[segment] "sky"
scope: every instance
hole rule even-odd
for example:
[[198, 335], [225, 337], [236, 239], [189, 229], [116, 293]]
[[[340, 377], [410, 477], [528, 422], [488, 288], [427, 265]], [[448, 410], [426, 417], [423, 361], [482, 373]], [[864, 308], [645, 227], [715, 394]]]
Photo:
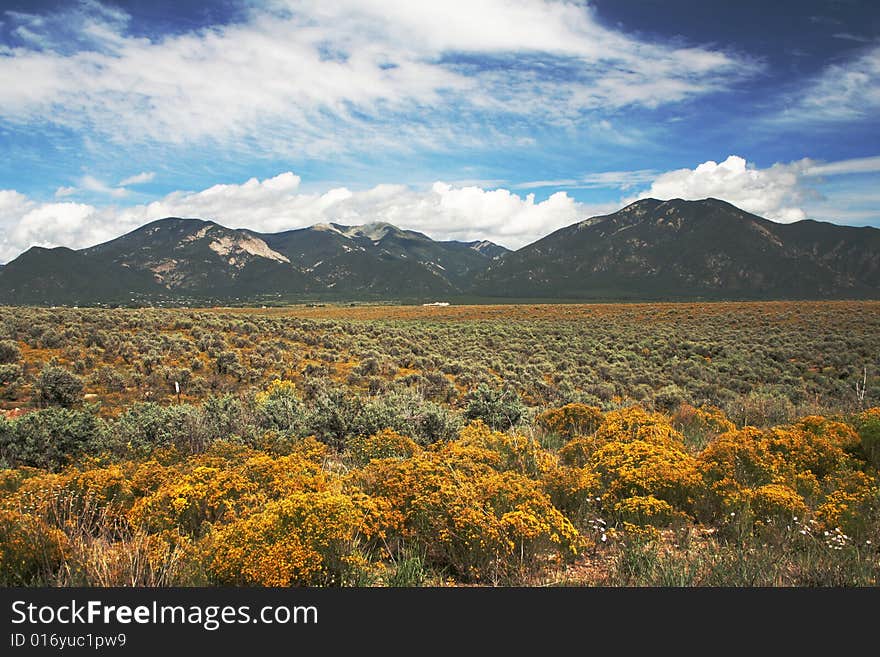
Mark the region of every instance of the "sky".
[[0, 262], [7, 262], [31, 246], [90, 247], [165, 215], [199, 217], [230, 226], [272, 232], [330, 222], [350, 225], [384, 221], [440, 239], [488, 239], [516, 249], [575, 221], [614, 211], [638, 198], [721, 198], [776, 222], [811, 219], [880, 227], [880, 4], [873, 0], [703, 0], [443, 0], [264, 0], [183, 1], [179, 0], [0, 0]]

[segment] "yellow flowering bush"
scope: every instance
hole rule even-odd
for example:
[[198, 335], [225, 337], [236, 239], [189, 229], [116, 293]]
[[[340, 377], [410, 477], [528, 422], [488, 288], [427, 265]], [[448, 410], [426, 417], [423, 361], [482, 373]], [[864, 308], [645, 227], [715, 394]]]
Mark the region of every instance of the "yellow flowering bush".
[[38, 576], [53, 572], [63, 561], [67, 548], [67, 538], [62, 531], [49, 525], [42, 519], [33, 515], [12, 510], [0, 509], [0, 583], [4, 586], [19, 586], [31, 584]]
[[459, 440], [455, 441], [456, 447], [485, 450], [498, 455], [499, 460], [492, 466], [500, 470], [511, 470], [529, 476], [538, 477], [555, 467], [556, 459], [535, 440], [529, 437], [493, 430], [481, 421], [477, 420], [469, 424], [460, 431]]
[[857, 427], [861, 448], [863, 453], [869, 462], [876, 467], [880, 468], [880, 407], [874, 407], [866, 410], [859, 414], [855, 419], [856, 429]]
[[823, 530], [830, 531], [840, 527], [848, 536], [863, 538], [871, 520], [876, 520], [880, 514], [880, 482], [876, 477], [861, 471], [848, 471], [837, 476], [832, 489], [816, 510], [815, 516]]
[[165, 482], [155, 492], [136, 501], [128, 515], [129, 519], [134, 525], [146, 528], [150, 531], [175, 529], [192, 536], [203, 534], [205, 523], [227, 522], [243, 509], [254, 503], [258, 486], [236, 470], [200, 465], [179, 477]]
[[706, 510], [710, 519], [748, 506], [756, 520], [807, 515], [812, 509], [827, 522], [842, 515], [855, 500], [839, 490], [841, 485], [860, 466], [849, 453], [857, 451], [858, 437], [849, 425], [819, 416], [809, 416], [788, 427], [776, 427], [764, 430], [748, 427], [720, 435], [703, 450], [698, 459], [709, 493]]
[[803, 431], [824, 439], [833, 445], [847, 452], [852, 452], [858, 448], [860, 440], [858, 433], [850, 426], [841, 421], [833, 420], [817, 415], [805, 416], [792, 426], [793, 429]]
[[638, 440], [654, 443], [679, 446], [683, 444], [683, 436], [672, 427], [668, 417], [660, 413], [649, 412], [638, 405], [607, 412], [603, 421], [597, 430], [595, 436], [601, 445], [613, 442], [626, 442]]
[[613, 512], [618, 519], [625, 525], [629, 524], [638, 527], [662, 527], [670, 525], [676, 519], [687, 518], [684, 514], [678, 512], [667, 502], [650, 495], [637, 495], [625, 498], [614, 505]]
[[[498, 471], [484, 463], [485, 450], [474, 447], [449, 445], [445, 449], [424, 452], [404, 461], [393, 459], [375, 460], [353, 476], [351, 484], [371, 496], [379, 507], [391, 511], [383, 516], [381, 531], [390, 545], [413, 543], [426, 547], [427, 559], [434, 565], [449, 567], [461, 577], [478, 581], [510, 576], [543, 555], [575, 556], [582, 541], [576, 529], [532, 480], [514, 471]], [[478, 460], [465, 463], [467, 454], [474, 454]]]
[[604, 418], [599, 408], [579, 403], [570, 403], [558, 408], [549, 409], [538, 415], [535, 419], [536, 424], [546, 432], [558, 435], [569, 441], [579, 435], [587, 435], [595, 432]]
[[762, 522], [775, 521], [789, 524], [795, 517], [803, 518], [807, 510], [804, 500], [795, 490], [784, 484], [766, 484], [755, 489], [751, 495], [751, 511], [755, 519]]
[[133, 502], [133, 497], [128, 478], [119, 465], [114, 464], [101, 468], [90, 469], [82, 472], [71, 470], [66, 473], [67, 479], [65, 489], [77, 502], [78, 508], [82, 509], [90, 505], [96, 505], [114, 517], [121, 517], [130, 507]]
[[409, 458], [419, 451], [420, 447], [411, 439], [398, 433], [392, 429], [385, 429], [369, 437], [357, 436], [349, 440], [349, 450], [356, 463], [362, 465], [373, 459], [384, 458]]
[[[538, 422], [540, 429], [573, 436], [559, 451], [547, 448], [532, 437], [497, 431], [477, 420], [461, 429], [457, 438], [422, 447], [391, 429], [351, 439], [343, 452], [294, 431], [264, 434], [248, 444], [216, 440], [202, 454], [186, 455], [174, 450], [154, 450], [148, 459], [82, 461], [57, 473], [28, 467], [0, 470], [0, 584], [32, 583], [165, 584], [184, 582], [266, 586], [311, 586], [359, 583], [389, 573], [416, 554], [423, 573], [444, 572], [458, 582], [523, 583], [592, 547], [594, 557], [630, 544], [667, 540], [667, 528], [698, 521], [716, 536], [791, 542], [787, 527], [805, 534], [798, 544], [828, 535], [841, 544], [868, 549], [880, 520], [880, 478], [865, 449], [877, 408], [843, 421], [813, 414], [785, 427], [735, 429], [716, 409], [681, 406], [673, 418], [634, 406], [598, 415], [585, 407], [570, 405], [549, 411]], [[699, 452], [688, 430], [713, 437]], [[287, 382], [277, 386], [279, 395], [294, 394]], [[589, 435], [584, 428], [591, 417], [598, 424]]]
[[263, 510], [224, 526], [211, 537], [209, 569], [212, 577], [218, 584], [273, 586], [277, 587], [344, 584], [351, 570], [362, 565], [362, 559], [356, 553], [365, 512], [347, 495], [323, 491], [295, 493], [283, 499], [267, 504]]
[[710, 442], [697, 458], [698, 463], [708, 487], [722, 502], [721, 507], [729, 506], [722, 501], [737, 498], [742, 489], [758, 487], [776, 481], [786, 466], [781, 454], [768, 452], [762, 431], [754, 427], [745, 427], [742, 429], [725, 433]]
[[560, 451], [560, 457], [564, 463], [574, 466], [584, 466], [589, 462], [594, 452], [603, 446], [612, 443], [624, 443], [634, 441], [640, 441], [677, 448], [683, 447], [685, 437], [671, 426], [667, 417], [659, 413], [649, 412], [637, 405], [607, 412], [603, 420], [594, 434], [589, 436], [579, 436], [568, 442]]
[[598, 449], [591, 458], [590, 466], [600, 479], [603, 507], [614, 512], [620, 503], [629, 498], [640, 497], [656, 499], [665, 503], [673, 510], [686, 514], [692, 512], [696, 497], [702, 493], [703, 482], [695, 459], [680, 447], [670, 444], [655, 443], [642, 440], [633, 440], [629, 442], [611, 442]]
[[328, 490], [334, 486], [324, 467], [324, 460], [327, 448], [312, 437], [300, 441], [296, 448], [286, 455], [281, 456], [260, 452], [255, 453], [240, 465], [234, 466], [248, 480], [255, 484], [260, 494], [271, 499], [284, 497], [294, 492]]
[[297, 392], [295, 382], [287, 380], [273, 379], [265, 389], [255, 395], [255, 401], [258, 406], [263, 406], [271, 400], [288, 397], [297, 397]]
[[762, 450], [772, 459], [778, 475], [789, 479], [799, 472], [810, 471], [820, 480], [838, 469], [847, 457], [843, 448], [837, 444], [834, 433], [815, 433], [795, 427], [789, 428], [777, 428], [764, 430], [760, 440]]
[[708, 405], [697, 407], [684, 403], [675, 410], [671, 417], [671, 424], [678, 429], [689, 439], [690, 443], [700, 447], [717, 435], [736, 429], [734, 423], [729, 420], [719, 408]]
[[601, 482], [598, 474], [588, 467], [574, 467], [560, 464], [544, 473], [541, 480], [544, 490], [549, 496], [552, 504], [570, 519], [576, 522], [582, 521], [596, 509], [600, 506], [598, 497], [601, 490]]

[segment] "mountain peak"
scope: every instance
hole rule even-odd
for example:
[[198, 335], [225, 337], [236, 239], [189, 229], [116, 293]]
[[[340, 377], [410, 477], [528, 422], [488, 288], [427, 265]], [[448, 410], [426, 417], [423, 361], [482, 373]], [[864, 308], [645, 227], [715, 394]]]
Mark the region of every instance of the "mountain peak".
[[603, 298], [844, 298], [880, 296], [880, 231], [866, 228], [863, 236], [846, 227], [830, 225], [826, 228], [812, 223], [779, 224], [748, 213], [721, 199], [709, 198], [697, 200], [648, 198], [635, 201], [615, 213], [591, 218], [561, 229], [505, 257], [479, 276], [477, 291], [488, 296]]
[[374, 241], [378, 241], [382, 239], [390, 233], [401, 233], [402, 231], [395, 226], [386, 222], [372, 222], [362, 225], [349, 227], [344, 233], [350, 237], [365, 237]]

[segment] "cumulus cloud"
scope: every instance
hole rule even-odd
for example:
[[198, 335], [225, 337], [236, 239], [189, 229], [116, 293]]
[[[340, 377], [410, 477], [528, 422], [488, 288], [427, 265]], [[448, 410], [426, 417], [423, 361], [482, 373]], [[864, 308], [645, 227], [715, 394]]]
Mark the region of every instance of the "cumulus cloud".
[[52, 247], [61, 245], [76, 246], [112, 238], [118, 230], [113, 224], [111, 216], [90, 205], [66, 202], [58, 203], [39, 203], [13, 190], [0, 190], [0, 261], [7, 261], [32, 246]]
[[102, 207], [72, 203], [39, 203], [12, 190], [0, 192], [0, 213], [4, 234], [0, 247], [0, 260], [7, 261], [32, 245], [80, 248], [111, 239], [152, 220], [169, 216], [194, 217], [213, 220], [228, 227], [247, 228], [262, 232], [275, 232], [324, 223], [355, 225], [380, 221], [423, 232], [435, 239], [455, 239], [464, 241], [488, 239], [512, 248], [520, 247], [554, 230], [589, 216], [614, 209], [615, 204], [587, 205], [579, 203], [562, 191], [539, 202], [533, 194], [522, 196], [505, 189], [487, 190], [477, 186], [458, 186], [438, 181], [425, 190], [402, 185], [385, 184], [361, 191], [340, 187], [317, 193], [305, 193], [300, 190], [301, 178], [290, 172], [261, 180], [253, 178], [241, 184], [222, 184], [194, 192], [176, 191], [152, 203], [125, 207], [108, 206]]
[[[116, 141], [149, 140], [172, 144], [210, 139], [287, 153], [321, 154], [349, 149], [366, 141], [397, 147], [409, 144], [444, 146], [467, 129], [469, 121], [501, 127], [486, 117], [509, 114], [552, 123], [583, 121], [585, 111], [633, 106], [654, 107], [725, 88], [758, 70], [756, 63], [709, 47], [672, 45], [642, 40], [601, 25], [589, 7], [559, 0], [452, 0], [442, 3], [417, 3], [388, 0], [295, 0], [258, 3], [242, 22], [151, 39], [130, 34], [128, 16], [90, 0], [65, 13], [42, 16], [6, 12], [8, 22], [25, 30], [15, 46], [5, 48], [0, 59], [0, 119], [12, 124], [46, 123], [96, 131]], [[401, 116], [432, 119], [400, 121]]]
[[[851, 204], [864, 200], [859, 181], [859, 174], [880, 173], [880, 156], [857, 158], [831, 162], [824, 162], [808, 158], [786, 163], [776, 163], [766, 168], [759, 168], [738, 155], [731, 155], [721, 162], [706, 161], [692, 169], [680, 169], [656, 175], [650, 187], [625, 201], [630, 202], [639, 198], [656, 198], [664, 200], [675, 198], [694, 200], [710, 197], [725, 200], [745, 210], [775, 221], [786, 223], [812, 218], [846, 222], [877, 218], [877, 211], [854, 210]], [[849, 175], [855, 186], [837, 198], [829, 198], [823, 186], [830, 178]], [[874, 185], [870, 184], [868, 189], [875, 201]]]
[[804, 173], [812, 164], [810, 160], [803, 160], [787, 164], [778, 163], [766, 169], [759, 169], [740, 156], [732, 155], [720, 163], [710, 161], [704, 162], [693, 169], [681, 169], [659, 174], [649, 188], [640, 194], [636, 198], [656, 198], [664, 200], [675, 198], [695, 200], [711, 197], [725, 200], [743, 209], [767, 218], [786, 223], [801, 220], [807, 217], [802, 205], [813, 192], [802, 184]]
[[512, 247], [521, 246], [550, 231], [575, 221], [589, 210], [563, 192], [558, 192], [538, 203], [532, 193], [523, 197], [504, 189], [487, 190], [476, 186], [458, 186], [436, 181], [427, 191], [402, 185], [384, 184], [359, 192], [341, 186], [322, 193], [303, 193], [299, 191], [300, 177], [288, 172], [263, 181], [252, 179], [240, 185], [218, 185], [196, 193], [176, 192], [157, 202], [124, 210], [121, 216], [125, 223], [168, 216], [193, 216], [213, 219], [227, 226], [248, 228], [265, 232], [274, 232], [321, 223], [335, 223], [354, 225], [380, 221], [423, 232], [436, 239], [490, 239]]

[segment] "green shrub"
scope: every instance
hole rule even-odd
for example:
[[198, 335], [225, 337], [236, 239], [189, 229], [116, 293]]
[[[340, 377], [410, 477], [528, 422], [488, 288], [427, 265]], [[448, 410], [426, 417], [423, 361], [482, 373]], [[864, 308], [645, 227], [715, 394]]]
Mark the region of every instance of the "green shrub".
[[494, 389], [482, 384], [468, 395], [468, 405], [464, 416], [469, 420], [481, 420], [493, 429], [500, 430], [505, 430], [517, 425], [523, 417], [525, 408], [515, 391], [510, 388]]
[[17, 343], [11, 340], [0, 340], [0, 364], [16, 363], [20, 360], [21, 356], [20, 350]]
[[107, 446], [105, 424], [95, 415], [93, 407], [86, 410], [74, 410], [62, 408], [49, 408], [24, 415], [12, 421], [0, 423], [0, 458], [9, 468], [22, 465], [57, 470], [81, 455], [88, 453], [96, 453]]
[[41, 406], [57, 405], [68, 409], [83, 400], [83, 383], [82, 379], [64, 368], [56, 365], [46, 364], [41, 371], [35, 384], [36, 397]]

